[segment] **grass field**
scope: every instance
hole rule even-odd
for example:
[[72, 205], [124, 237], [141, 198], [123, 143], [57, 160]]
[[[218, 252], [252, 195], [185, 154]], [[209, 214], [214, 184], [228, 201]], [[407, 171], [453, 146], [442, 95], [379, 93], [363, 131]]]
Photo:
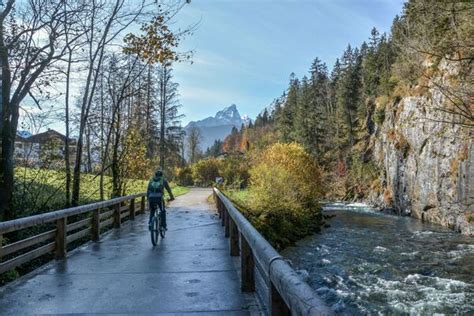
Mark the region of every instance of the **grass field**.
[[[62, 171], [19, 167], [15, 169], [15, 183], [14, 198], [15, 208], [19, 217], [64, 208], [65, 202], [65, 173]], [[100, 177], [89, 174], [82, 174], [81, 180], [80, 205], [94, 202], [100, 200]], [[140, 193], [146, 191], [148, 180], [127, 179], [125, 183], [125, 188], [123, 193], [126, 195]], [[111, 199], [112, 183], [112, 178], [107, 176], [104, 179], [105, 199]], [[175, 196], [177, 196], [187, 193], [190, 189], [171, 184], [172, 190]]]

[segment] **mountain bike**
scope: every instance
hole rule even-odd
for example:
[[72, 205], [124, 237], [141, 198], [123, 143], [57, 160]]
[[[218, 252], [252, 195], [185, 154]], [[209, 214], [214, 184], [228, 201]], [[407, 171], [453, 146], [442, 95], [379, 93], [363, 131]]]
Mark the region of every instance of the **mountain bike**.
[[[164, 238], [166, 233], [166, 230], [164, 226], [163, 226], [161, 210], [165, 211], [165, 206], [164, 199], [161, 199], [162, 206], [160, 209], [158, 206], [152, 218], [151, 225], [150, 234], [151, 232], [151, 241], [154, 247], [155, 246], [156, 246], [158, 242], [159, 237]], [[150, 212], [151, 210], [151, 205], [150, 207]]]

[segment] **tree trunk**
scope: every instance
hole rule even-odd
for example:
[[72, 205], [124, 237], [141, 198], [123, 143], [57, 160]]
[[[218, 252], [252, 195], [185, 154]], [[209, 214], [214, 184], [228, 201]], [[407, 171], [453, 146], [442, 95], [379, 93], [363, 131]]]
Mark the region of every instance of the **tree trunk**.
[[118, 109], [117, 114], [116, 128], [115, 133], [115, 137], [113, 146], [112, 165], [112, 198], [120, 196], [121, 192], [120, 166], [119, 165], [119, 151], [120, 139], [121, 117], [120, 109]]
[[164, 171], [165, 163], [164, 164], [165, 154], [165, 126], [166, 104], [166, 67], [167, 66], [163, 65], [163, 69], [161, 83], [160, 81], [161, 88], [160, 86], [161, 98], [161, 102], [160, 107], [161, 105], [160, 116], [161, 120], [160, 121], [160, 168], [163, 172]]
[[147, 79], [147, 91], [146, 112], [145, 116], [146, 115], [145, 119], [146, 123], [145, 130], [145, 136], [144, 138], [146, 142], [147, 146], [147, 158], [151, 158], [153, 154], [151, 138], [152, 138], [151, 131], [151, 67], [149, 64], [148, 68]]
[[3, 220], [10, 220], [15, 218], [15, 214], [13, 206], [14, 171], [14, 146], [19, 116], [19, 104], [13, 104], [7, 101], [6, 98], [2, 98], [2, 102], [8, 105], [3, 107], [4, 110], [7, 106], [12, 111], [4, 111], [2, 126], [2, 148], [0, 160], [0, 215], [3, 215]]
[[71, 205], [74, 206], [79, 206], [80, 182], [81, 165], [82, 159], [81, 159], [83, 147], [83, 133], [80, 132], [79, 135], [77, 142], [77, 147], [76, 152], [75, 163], [73, 173], [73, 179], [72, 196]]
[[[0, 49], [0, 56], [1, 76], [0, 80], [1, 86], [0, 90], [1, 94], [0, 99], [1, 103], [1, 123], [0, 121], [1, 137], [0, 168], [0, 219], [7, 220], [14, 218], [14, 213], [12, 200], [13, 196], [14, 174], [14, 143], [16, 135], [16, 131], [18, 122], [18, 104], [11, 104], [10, 100], [11, 78], [11, 74], [8, 62], [8, 53], [6, 48], [3, 44]], [[3, 26], [0, 35], [0, 41], [3, 43]]]
[[69, 125], [69, 104], [70, 82], [70, 76], [72, 57], [72, 50], [69, 50], [68, 63], [66, 74], [66, 85], [65, 108], [65, 131], [66, 135], [65, 144], [65, 162], [66, 184], [66, 192], [65, 196], [66, 200], [65, 206], [70, 208], [70, 204], [71, 196], [70, 198], [71, 188], [71, 178], [70, 155], [70, 143], [69, 132], [70, 134]]
[[88, 173], [92, 173], [92, 162], [91, 143], [91, 137], [90, 124], [87, 124], [86, 132], [87, 142], [87, 148], [86, 146], [87, 154], [87, 166], [86, 170]]
[[103, 70], [103, 68], [101, 72], [100, 91], [100, 100], [101, 118], [100, 123], [101, 129], [100, 134], [101, 132], [101, 170], [99, 183], [100, 199], [102, 202], [104, 199], [104, 176], [106, 160], [106, 149], [104, 149], [104, 132], [105, 126], [104, 117], [105, 115], [104, 110], [105, 112], [104, 105], [104, 84], [103, 79], [104, 75]]

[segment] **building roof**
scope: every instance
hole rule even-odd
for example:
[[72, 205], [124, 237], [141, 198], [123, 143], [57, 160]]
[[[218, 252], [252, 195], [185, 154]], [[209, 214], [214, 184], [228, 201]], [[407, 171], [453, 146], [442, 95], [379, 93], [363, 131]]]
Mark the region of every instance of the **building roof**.
[[[66, 138], [66, 136], [52, 129], [48, 129], [48, 131], [27, 137], [23, 137], [17, 134], [16, 139], [18, 141], [20, 141], [32, 143], [38, 143], [42, 144], [55, 139], [65, 142]], [[75, 139], [69, 138], [70, 143], [75, 143]]]

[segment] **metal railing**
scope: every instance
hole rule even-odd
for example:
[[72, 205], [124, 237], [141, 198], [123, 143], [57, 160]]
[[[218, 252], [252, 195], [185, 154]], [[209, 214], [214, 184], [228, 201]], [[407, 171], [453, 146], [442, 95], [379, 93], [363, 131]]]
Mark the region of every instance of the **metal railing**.
[[241, 288], [243, 292], [256, 292], [256, 276], [259, 275], [263, 280], [265, 287], [262, 297], [270, 315], [333, 315], [332, 311], [306, 282], [302, 281], [296, 272], [289, 264], [250, 223], [236, 208], [228, 198], [216, 188], [214, 188], [214, 196], [218, 212], [225, 230], [225, 237], [230, 237], [230, 256], [240, 256], [241, 266]]
[[[0, 223], [0, 274], [20, 266], [48, 253], [54, 253], [57, 260], [65, 258], [68, 245], [80, 239], [90, 239], [98, 242], [102, 230], [108, 227], [120, 228], [122, 220], [126, 218], [133, 219], [137, 213], [144, 212], [146, 208], [145, 193], [141, 193], [109, 200], [26, 217]], [[17, 240], [11, 243], [4, 244], [1, 237], [7, 234], [17, 232], [33, 227], [40, 232], [32, 236]], [[141, 199], [139, 209], [135, 204], [135, 199]], [[43, 226], [43, 231], [38, 228]]]

